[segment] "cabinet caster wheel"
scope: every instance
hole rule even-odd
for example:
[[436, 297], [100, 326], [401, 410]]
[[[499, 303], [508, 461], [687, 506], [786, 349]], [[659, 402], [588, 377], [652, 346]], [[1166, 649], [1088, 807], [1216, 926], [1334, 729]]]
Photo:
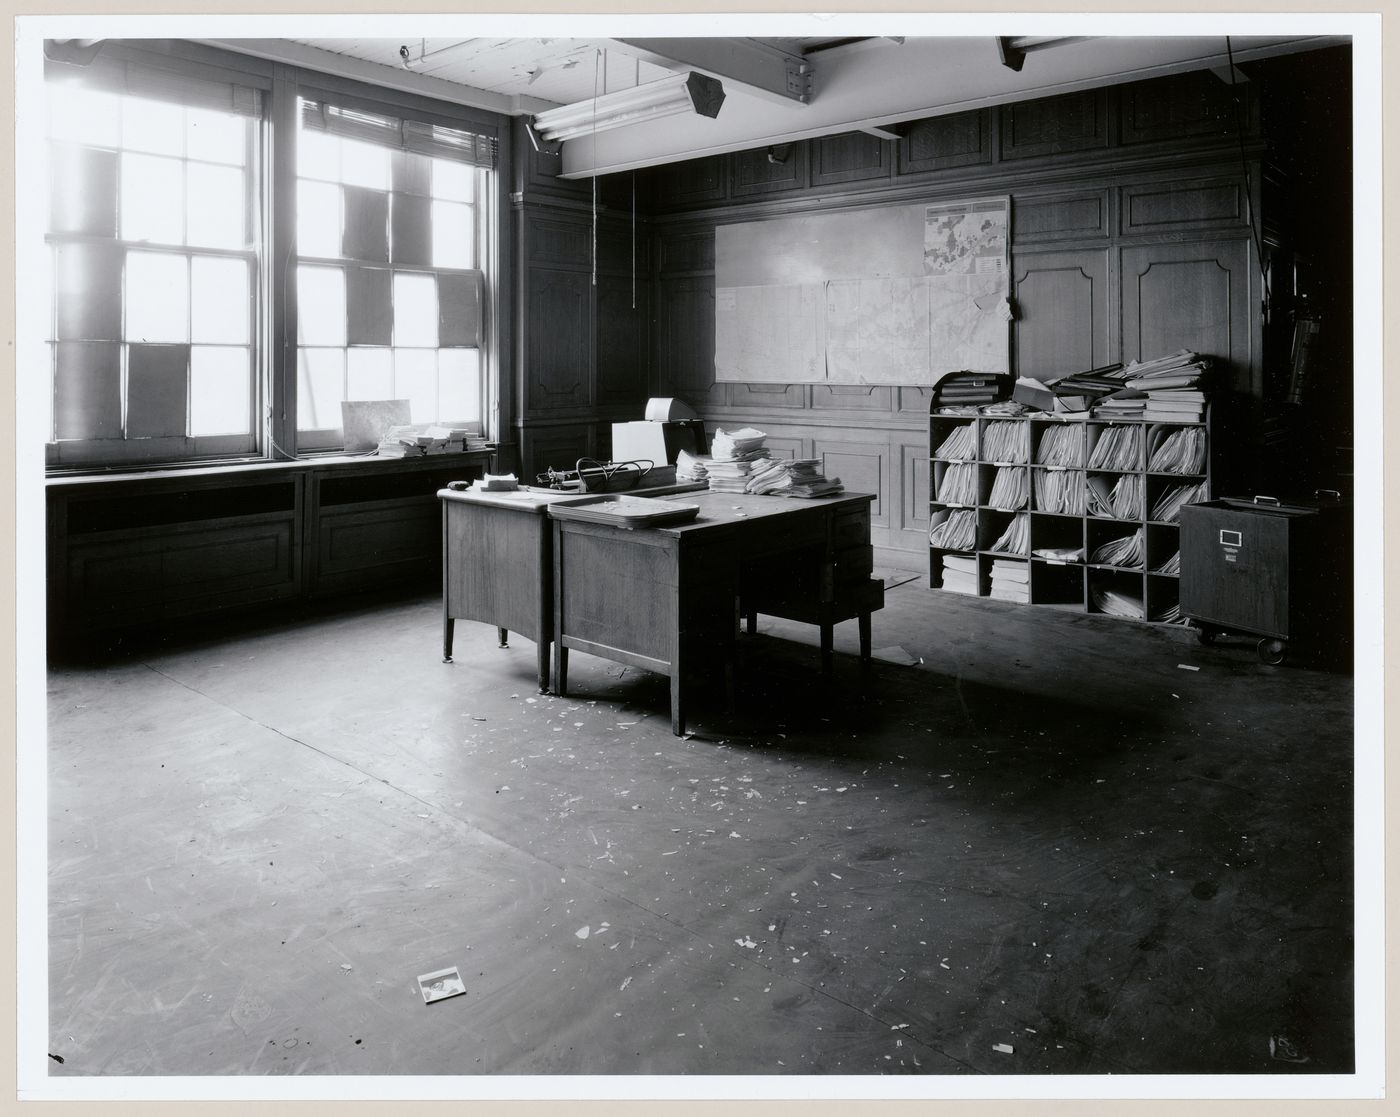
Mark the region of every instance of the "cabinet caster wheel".
[[444, 656], [442, 660], [443, 663], [448, 664], [454, 663], [451, 656]]
[[1217, 631], [1206, 626], [1198, 626], [1196, 630], [1196, 637], [1198, 642], [1202, 645], [1212, 645], [1216, 639]]
[[1288, 651], [1287, 643], [1282, 640], [1267, 638], [1262, 638], [1257, 645], [1257, 654], [1261, 662], [1270, 665], [1279, 665], [1286, 659]]

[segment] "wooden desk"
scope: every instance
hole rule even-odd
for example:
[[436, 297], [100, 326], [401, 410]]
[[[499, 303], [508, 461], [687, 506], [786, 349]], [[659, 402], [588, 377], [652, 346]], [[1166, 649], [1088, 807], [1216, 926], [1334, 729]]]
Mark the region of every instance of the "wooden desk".
[[[547, 513], [549, 506], [588, 498], [573, 492], [481, 492], [444, 489], [439, 491], [443, 520], [443, 660], [451, 663], [455, 619], [473, 620], [497, 626], [500, 646], [505, 648], [510, 630], [531, 638], [537, 645], [538, 686], [542, 693], [548, 691], [553, 620], [553, 574], [552, 541]], [[641, 495], [692, 490], [700, 487], [671, 485], [636, 491]]]
[[[676, 736], [685, 733], [683, 675], [696, 664], [720, 664], [731, 683], [743, 582], [765, 571], [764, 586], [774, 578], [808, 588], [814, 609], [837, 582], [833, 575], [836, 551], [856, 545], [852, 534], [863, 534], [865, 547], [869, 546], [869, 507], [874, 495], [852, 494], [809, 500], [700, 491], [669, 498], [702, 506], [698, 519], [684, 525], [636, 530], [551, 516], [554, 538], [554, 632], [558, 648], [553, 667], [553, 691], [563, 696], [567, 687], [567, 654], [571, 648], [670, 676], [672, 728]], [[862, 649], [868, 657], [869, 607], [862, 623]], [[823, 650], [829, 654], [829, 634], [824, 626]]]

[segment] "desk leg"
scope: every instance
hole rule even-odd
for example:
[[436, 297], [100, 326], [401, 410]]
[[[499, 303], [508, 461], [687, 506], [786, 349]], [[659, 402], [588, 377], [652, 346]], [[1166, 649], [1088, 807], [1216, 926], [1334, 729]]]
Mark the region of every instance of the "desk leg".
[[508, 648], [508, 629], [504, 628], [498, 627], [498, 648]]
[[871, 613], [867, 611], [861, 613], [858, 618], [858, 623], [860, 650], [860, 655], [863, 666], [869, 667], [872, 653], [871, 644]]
[[568, 649], [561, 644], [555, 651], [553, 671], [553, 692], [557, 695], [562, 696], [566, 694], [567, 681]]
[[537, 634], [537, 668], [539, 693], [549, 693], [550, 677], [550, 639], [543, 634]]
[[670, 689], [672, 724], [672, 734], [678, 737], [685, 735], [685, 714], [683, 705], [681, 676], [679, 663], [673, 663], [673, 672], [670, 679]]
[[452, 663], [452, 654], [455, 620], [449, 616], [444, 616], [443, 635], [443, 663]]
[[833, 636], [834, 624], [827, 622], [820, 625], [820, 631], [822, 675], [826, 676], [831, 674], [833, 658]]

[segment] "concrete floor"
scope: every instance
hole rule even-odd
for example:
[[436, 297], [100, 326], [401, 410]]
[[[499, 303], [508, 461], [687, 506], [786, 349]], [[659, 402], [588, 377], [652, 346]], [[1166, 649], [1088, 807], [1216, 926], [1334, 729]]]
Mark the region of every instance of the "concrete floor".
[[[1352, 1068], [1352, 678], [1318, 663], [1263, 667], [1244, 641], [1202, 648], [1184, 631], [932, 593], [915, 582], [890, 591], [873, 640], [923, 657], [914, 667], [879, 662], [865, 679], [853, 655], [838, 655], [834, 685], [819, 680], [814, 629], [764, 619], [746, 647], [736, 712], [702, 689], [686, 740], [669, 734], [666, 680], [575, 652], [566, 699], [536, 695], [533, 644], [518, 636], [501, 652], [489, 627], [459, 621], [455, 664], [440, 663], [438, 599], [382, 604], [293, 623], [187, 636], [51, 669], [49, 685], [50, 1050], [52, 1075], [1052, 1074], [1349, 1072]], [[467, 994], [425, 1006], [414, 976], [455, 964]], [[1282, 1034], [1307, 1063], [1271, 1058], [1270, 1038]], [[836, 648], [854, 651], [855, 625], [843, 625]]]

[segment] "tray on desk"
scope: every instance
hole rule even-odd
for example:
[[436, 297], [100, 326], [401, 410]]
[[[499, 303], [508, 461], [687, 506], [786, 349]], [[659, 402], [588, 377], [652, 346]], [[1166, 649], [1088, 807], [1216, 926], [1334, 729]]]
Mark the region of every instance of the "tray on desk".
[[614, 493], [553, 506], [549, 513], [557, 518], [599, 523], [631, 529], [642, 527], [661, 527], [688, 522], [696, 518], [700, 510], [699, 505]]

